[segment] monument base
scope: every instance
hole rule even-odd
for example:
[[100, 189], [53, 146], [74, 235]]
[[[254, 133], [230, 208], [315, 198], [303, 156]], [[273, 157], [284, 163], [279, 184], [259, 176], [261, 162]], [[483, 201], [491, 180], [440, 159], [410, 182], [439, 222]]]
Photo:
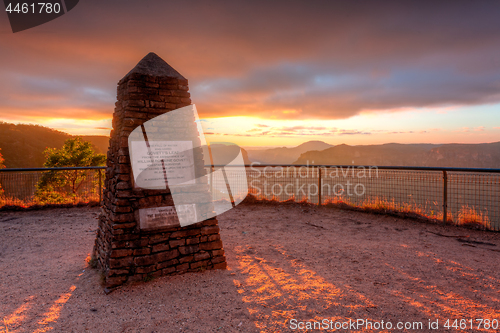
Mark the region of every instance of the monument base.
[[[103, 244], [103, 239], [98, 237], [94, 251], [94, 257], [98, 260], [99, 268], [103, 270], [105, 277], [105, 288], [113, 288], [126, 282], [147, 280], [153, 277], [214, 269], [226, 269], [226, 263], [218, 226], [217, 220], [215, 218], [184, 227], [167, 227], [160, 230], [146, 231], [142, 229], [140, 233], [130, 234], [121, 234], [115, 235], [113, 241], [107, 244]], [[99, 223], [99, 233], [103, 233], [106, 222], [105, 216], [101, 215]], [[109, 257], [106, 251], [109, 247]]]

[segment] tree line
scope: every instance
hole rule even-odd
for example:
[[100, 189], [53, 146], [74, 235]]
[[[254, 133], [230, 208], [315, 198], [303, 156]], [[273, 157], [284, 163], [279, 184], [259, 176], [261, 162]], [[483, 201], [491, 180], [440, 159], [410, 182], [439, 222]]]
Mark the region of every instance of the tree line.
[[[44, 171], [38, 181], [34, 194], [35, 202], [40, 204], [53, 203], [62, 203], [75, 202], [79, 199], [95, 195], [98, 190], [99, 177], [96, 177], [96, 170], [51, 170]], [[61, 148], [46, 148], [44, 151], [45, 161], [42, 167], [49, 168], [74, 167], [104, 166], [106, 160], [106, 155], [96, 152], [91, 142], [83, 140], [81, 137], [71, 137], [65, 141]], [[0, 151], [0, 168], [5, 168], [3, 156]], [[30, 186], [27, 184], [23, 184], [23, 179], [22, 177], [16, 186]], [[0, 183], [0, 196], [7, 195], [2, 189]]]

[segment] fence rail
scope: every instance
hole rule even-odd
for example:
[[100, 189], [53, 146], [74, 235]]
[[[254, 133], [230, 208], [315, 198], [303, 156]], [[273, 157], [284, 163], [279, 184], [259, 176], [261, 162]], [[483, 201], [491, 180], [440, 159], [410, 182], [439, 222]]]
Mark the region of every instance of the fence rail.
[[19, 206], [24, 207], [36, 205], [57, 204], [75, 204], [85, 202], [101, 202], [102, 198], [102, 190], [104, 178], [103, 173], [104, 167], [60, 167], [58, 168], [22, 168], [0, 169], [0, 207], [5, 206]]
[[[261, 199], [266, 199], [306, 201], [316, 204], [345, 204], [361, 208], [407, 212], [458, 224], [474, 224], [492, 230], [500, 231], [500, 169], [453, 168], [390, 166], [315, 165], [268, 165], [252, 164], [243, 171], [242, 166], [213, 166], [226, 168], [226, 172], [232, 181], [247, 183], [250, 193]], [[104, 167], [74, 167], [65, 168], [0, 169], [0, 206], [9, 204], [30, 205], [39, 203], [80, 202], [101, 200]], [[66, 184], [57, 190], [71, 194], [65, 197], [57, 196], [53, 197], [41, 190], [40, 183], [69, 171], [86, 174], [80, 186], [72, 191]], [[211, 183], [225, 182], [225, 178], [209, 177]]]

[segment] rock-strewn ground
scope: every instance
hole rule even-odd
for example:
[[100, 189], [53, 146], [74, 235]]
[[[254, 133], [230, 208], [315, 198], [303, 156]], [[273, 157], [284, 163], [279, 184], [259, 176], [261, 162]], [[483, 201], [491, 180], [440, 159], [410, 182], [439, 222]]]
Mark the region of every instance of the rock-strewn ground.
[[208, 271], [155, 279], [149, 282], [125, 286], [106, 296], [101, 289], [99, 272], [86, 267], [85, 259], [92, 250], [99, 208], [70, 208], [0, 213], [0, 332], [287, 332], [300, 325], [312, 325], [317, 322], [335, 326], [357, 320], [371, 321], [374, 326], [389, 322], [396, 328], [397, 322], [423, 323], [423, 329], [410, 331], [429, 332], [428, 322], [439, 320], [439, 329], [432, 332], [443, 332], [446, 319], [472, 321], [473, 329], [450, 331], [477, 332], [478, 319], [500, 320], [500, 234], [422, 223], [385, 216], [323, 208], [294, 205], [242, 205], [218, 217], [229, 269], [224, 271]]

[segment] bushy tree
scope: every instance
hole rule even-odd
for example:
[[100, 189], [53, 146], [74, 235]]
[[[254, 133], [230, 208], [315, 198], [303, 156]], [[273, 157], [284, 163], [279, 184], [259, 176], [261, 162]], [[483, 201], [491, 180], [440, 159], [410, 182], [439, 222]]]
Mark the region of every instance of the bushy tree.
[[[94, 171], [90, 170], [67, 170], [63, 171], [51, 171], [44, 173], [38, 184], [37, 197], [43, 201], [52, 202], [62, 202], [69, 197], [76, 198], [77, 194], [81, 187]], [[44, 166], [48, 168], [61, 167], [76, 167], [99, 166], [104, 165], [106, 158], [104, 154], [99, 154], [95, 152], [90, 142], [84, 141], [81, 138], [77, 137], [66, 140], [61, 149], [51, 148], [47, 148], [44, 152], [46, 159]]]

